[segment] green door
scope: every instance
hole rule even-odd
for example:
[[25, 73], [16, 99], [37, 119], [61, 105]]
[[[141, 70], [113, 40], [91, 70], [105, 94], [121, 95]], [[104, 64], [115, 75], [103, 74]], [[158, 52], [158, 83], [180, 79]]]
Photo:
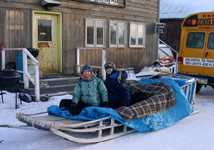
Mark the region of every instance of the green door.
[[39, 54], [38, 58], [40, 65], [40, 69], [43, 75], [46, 74], [57, 73], [61, 72], [61, 14], [55, 13], [34, 12], [33, 13], [33, 47], [39, 49]]

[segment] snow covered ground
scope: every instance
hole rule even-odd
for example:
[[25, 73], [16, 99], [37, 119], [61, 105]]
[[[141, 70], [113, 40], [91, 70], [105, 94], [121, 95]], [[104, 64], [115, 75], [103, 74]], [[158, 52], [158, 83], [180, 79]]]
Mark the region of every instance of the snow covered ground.
[[[202, 90], [200, 94], [196, 98], [196, 107], [200, 109], [200, 112], [185, 119], [179, 122], [175, 125], [171, 127], [154, 132], [142, 134], [143, 133], [135, 133], [116, 139], [96, 144], [83, 145], [70, 142], [52, 134], [49, 132], [43, 131], [29, 127], [25, 128], [0, 128], [0, 150], [68, 150], [76, 150], [74, 149], [83, 150], [123, 150], [177, 150], [213, 150], [214, 144], [213, 138], [214, 134], [214, 91], [211, 87], [207, 87]], [[58, 104], [59, 102], [58, 98], [54, 98], [48, 102], [31, 103], [29, 104], [25, 103], [20, 106], [20, 109], [16, 110], [14, 108], [14, 94], [8, 94], [4, 96], [5, 100], [5, 104], [0, 103], [0, 125], [6, 124], [15, 125], [21, 125], [23, 124], [16, 120], [15, 115], [17, 111], [27, 112], [31, 112], [45, 111], [48, 106], [52, 104]]]

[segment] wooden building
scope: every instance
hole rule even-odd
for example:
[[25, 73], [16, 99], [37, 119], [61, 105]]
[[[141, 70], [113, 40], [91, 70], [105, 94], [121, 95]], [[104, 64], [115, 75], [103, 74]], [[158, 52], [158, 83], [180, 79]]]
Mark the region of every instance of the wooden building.
[[163, 34], [160, 35], [160, 39], [177, 51], [179, 51], [180, 41], [181, 31], [181, 27], [183, 19], [179, 18], [170, 18], [168, 19], [160, 19], [161, 24], [162, 23], [165, 23], [166, 26], [165, 27]]
[[51, 0], [0, 0], [0, 43], [3, 43], [5, 47], [11, 48], [28, 47], [38, 48], [40, 52], [38, 57], [40, 64], [40, 68], [44, 74], [53, 73], [75, 73], [76, 69], [77, 51], [76, 51], [78, 47], [80, 50], [80, 60], [81, 64], [88, 63], [97, 66], [101, 66], [101, 55], [102, 49], [106, 50], [107, 61], [113, 61], [120, 67], [131, 67], [140, 68], [153, 62], [157, 56], [157, 34], [155, 31], [155, 25], [159, 20], [159, 0], [61, 0], [57, 1]]

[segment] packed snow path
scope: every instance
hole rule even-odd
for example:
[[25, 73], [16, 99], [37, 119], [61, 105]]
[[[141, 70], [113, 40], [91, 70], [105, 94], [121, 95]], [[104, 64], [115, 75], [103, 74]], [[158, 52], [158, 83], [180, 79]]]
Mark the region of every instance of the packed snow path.
[[[182, 150], [212, 150], [214, 146], [213, 138], [214, 134], [214, 130], [213, 126], [214, 122], [214, 91], [211, 87], [207, 87], [201, 91], [199, 95], [197, 95], [196, 100], [196, 107], [200, 109], [200, 113], [194, 115], [184, 119], [173, 126], [159, 131], [144, 134], [140, 133], [135, 133], [116, 139], [96, 144], [87, 145], [83, 145], [70, 142], [63, 139], [54, 135], [49, 132], [36, 129], [28, 127], [26, 128], [0, 128], [0, 150], [42, 150], [73, 150], [77, 149], [92, 150], [90, 149], [97, 150], [142, 150]], [[17, 121], [15, 117], [16, 110], [14, 108], [14, 94], [6, 94], [5, 97], [5, 104], [0, 103], [0, 125], [4, 124], [15, 125], [24, 125]], [[16, 111], [29, 112], [35, 112], [42, 111], [46, 110], [47, 106], [54, 104], [58, 104], [59, 102], [58, 98], [53, 98], [53, 100], [47, 102], [24, 104]]]

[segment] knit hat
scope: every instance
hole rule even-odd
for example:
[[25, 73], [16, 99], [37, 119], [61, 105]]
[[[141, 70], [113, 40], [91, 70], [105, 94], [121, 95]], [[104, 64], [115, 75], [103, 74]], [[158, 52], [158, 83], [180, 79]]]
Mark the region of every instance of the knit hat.
[[87, 64], [83, 66], [81, 72], [82, 73], [85, 71], [93, 72], [93, 68], [89, 65]]
[[108, 68], [115, 69], [116, 69], [116, 67], [114, 63], [110, 62], [109, 62], [104, 65], [105, 69], [110, 69]]

